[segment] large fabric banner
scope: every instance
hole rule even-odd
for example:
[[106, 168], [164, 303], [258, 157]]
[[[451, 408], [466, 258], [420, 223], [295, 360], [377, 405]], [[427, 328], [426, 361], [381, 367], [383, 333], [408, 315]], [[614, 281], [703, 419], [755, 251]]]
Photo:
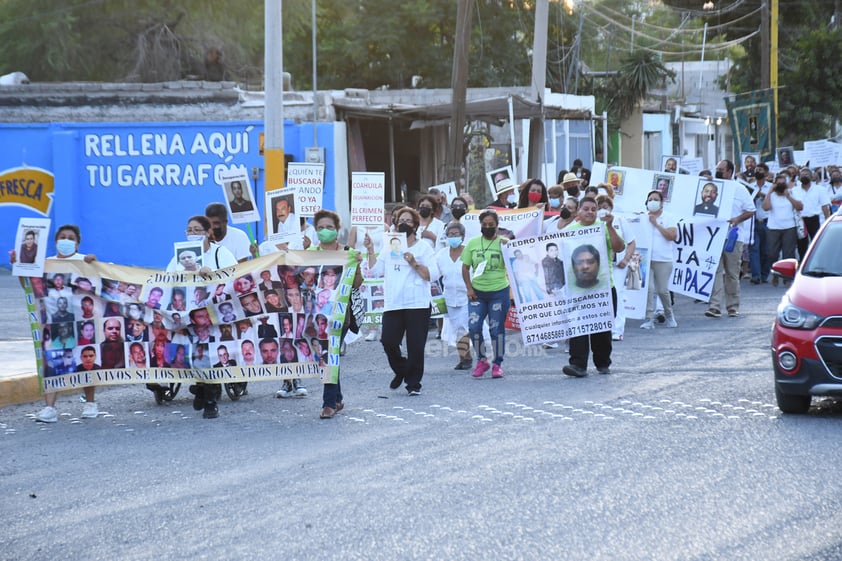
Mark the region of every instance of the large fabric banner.
[[729, 229], [727, 221], [715, 219], [687, 219], [679, 221], [678, 228], [677, 254], [671, 277], [670, 288], [672, 292], [685, 295], [705, 302], [709, 301], [713, 287], [715, 274], [717, 270]]
[[764, 89], [736, 95], [733, 99], [726, 99], [726, 103], [734, 141], [736, 154], [751, 153], [760, 154], [760, 161], [775, 159], [777, 145], [776, 120], [774, 101], [774, 93], [772, 89]]
[[340, 338], [357, 264], [354, 251], [294, 251], [269, 255], [215, 271], [207, 278], [191, 271], [165, 272], [96, 262], [88, 264], [80, 260], [47, 259], [44, 277], [27, 278], [26, 287], [39, 372], [44, 392], [94, 385], [197, 382], [224, 383], [297, 378], [319, 378], [326, 383], [338, 380]]
[[[518, 239], [526, 237], [534, 237], [542, 234], [543, 220], [543, 211], [534, 208], [530, 209], [496, 210], [499, 221], [500, 234], [512, 239]], [[481, 235], [481, 229], [479, 217], [483, 210], [476, 210], [468, 213], [460, 219], [466, 231], [465, 240]]]
[[608, 258], [605, 234], [602, 224], [555, 232], [551, 234], [513, 240], [503, 246], [504, 258], [516, 304], [523, 343], [529, 345], [555, 341], [581, 335], [610, 330], [613, 325], [614, 314], [611, 293], [611, 264]]

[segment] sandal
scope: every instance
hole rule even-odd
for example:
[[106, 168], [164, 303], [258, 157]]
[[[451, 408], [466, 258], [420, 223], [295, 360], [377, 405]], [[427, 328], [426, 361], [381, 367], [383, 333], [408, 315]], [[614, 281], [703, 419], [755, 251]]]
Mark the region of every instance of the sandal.
[[333, 418], [337, 410], [326, 406], [324, 406], [320, 414], [320, 419], [329, 419]]

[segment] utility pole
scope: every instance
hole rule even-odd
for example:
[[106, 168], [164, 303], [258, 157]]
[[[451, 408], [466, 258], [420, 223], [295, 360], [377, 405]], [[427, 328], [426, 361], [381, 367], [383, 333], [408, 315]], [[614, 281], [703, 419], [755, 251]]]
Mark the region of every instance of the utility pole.
[[[548, 28], [548, 0], [537, 0], [535, 15], [532, 69], [532, 92], [533, 100], [539, 103], [543, 113], [543, 100], [546, 81]], [[544, 152], [544, 122], [543, 115], [530, 119], [529, 140], [529, 153], [528, 178], [541, 178]]]
[[[445, 180], [458, 181], [464, 160], [464, 139], [465, 111], [468, 77], [468, 66], [472, 20], [472, 15], [474, 0], [459, 0], [458, 6], [451, 80], [452, 98], [452, 111], [449, 135], [449, 141], [444, 172]], [[462, 186], [456, 188], [461, 194], [467, 186]]]
[[283, 124], [284, 120], [283, 103], [282, 11], [282, 0], [264, 0], [264, 32], [265, 36], [264, 75], [265, 102], [264, 111], [264, 153], [265, 187], [266, 191], [282, 188], [284, 183], [284, 145]]
[[771, 51], [770, 42], [770, 6], [768, 0], [766, 0], [761, 7], [761, 25], [760, 29], [761, 47], [761, 88], [765, 89], [770, 87], [770, 55]]

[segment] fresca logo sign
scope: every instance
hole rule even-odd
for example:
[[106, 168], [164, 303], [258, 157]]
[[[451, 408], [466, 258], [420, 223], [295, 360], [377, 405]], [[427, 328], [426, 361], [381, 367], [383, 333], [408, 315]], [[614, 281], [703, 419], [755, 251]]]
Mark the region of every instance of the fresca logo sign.
[[53, 198], [54, 188], [54, 176], [48, 171], [37, 168], [15, 168], [0, 172], [0, 206], [9, 205], [20, 205], [34, 210], [44, 216], [48, 216]]

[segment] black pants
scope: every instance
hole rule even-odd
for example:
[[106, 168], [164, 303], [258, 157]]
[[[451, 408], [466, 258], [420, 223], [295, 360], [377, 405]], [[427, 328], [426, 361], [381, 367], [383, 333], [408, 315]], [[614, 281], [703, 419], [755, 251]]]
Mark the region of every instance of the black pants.
[[[612, 340], [612, 333], [610, 328], [609, 330], [587, 335], [577, 336], [569, 339], [569, 364], [586, 370], [589, 356], [592, 350], [594, 365], [598, 368], [608, 368], [611, 364]], [[611, 290], [612, 296], [612, 303], [614, 314], [616, 317], [617, 299], [617, 295], [616, 290], [613, 286]]]
[[[393, 372], [404, 379], [407, 391], [420, 390], [424, 369], [424, 353], [429, 327], [430, 307], [420, 309], [405, 309], [389, 311], [383, 313], [381, 342]], [[400, 346], [405, 333], [406, 337], [407, 357], [402, 356]]]
[[820, 226], [820, 223], [818, 215], [814, 216], [802, 217], [807, 235], [807, 237], [802, 239], [798, 239], [797, 244], [799, 260], [803, 260], [810, 243], [817, 233]]

